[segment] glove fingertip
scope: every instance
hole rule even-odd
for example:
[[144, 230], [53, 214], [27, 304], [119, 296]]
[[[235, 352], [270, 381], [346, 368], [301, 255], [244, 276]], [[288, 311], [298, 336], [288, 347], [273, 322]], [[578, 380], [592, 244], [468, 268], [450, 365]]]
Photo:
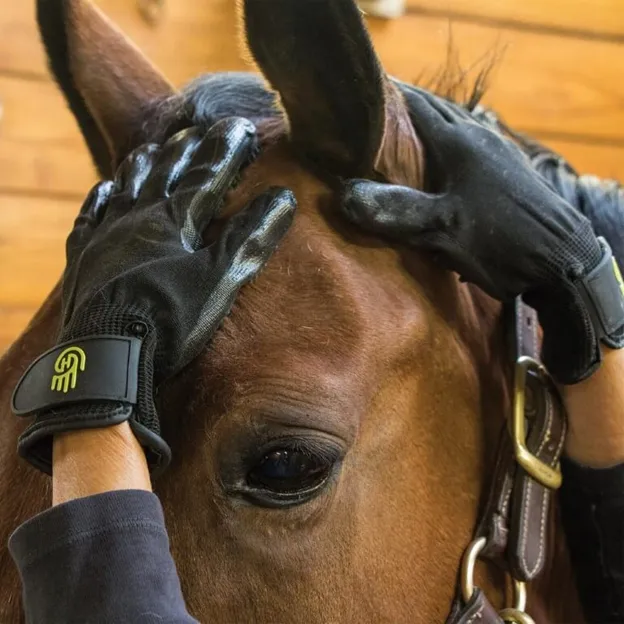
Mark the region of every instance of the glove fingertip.
[[114, 181], [106, 180], [96, 184], [90, 191], [80, 210], [80, 215], [85, 216], [97, 222], [100, 220], [114, 190]]
[[294, 193], [289, 189], [281, 187], [273, 187], [266, 192], [269, 199], [267, 211], [272, 213], [274, 212], [284, 216], [293, 215], [297, 206], [297, 202]]
[[278, 187], [272, 187], [253, 200], [247, 210], [252, 216], [249, 222], [251, 231], [262, 227], [271, 229], [279, 223], [290, 225], [294, 216], [297, 205], [296, 199], [292, 191], [286, 188]]
[[399, 208], [407, 202], [412, 205], [415, 200], [411, 195], [418, 193], [412, 189], [362, 180], [354, 180], [346, 185], [342, 203], [342, 210], [349, 219], [356, 224], [375, 231], [380, 232], [394, 224], [396, 218], [404, 211]]

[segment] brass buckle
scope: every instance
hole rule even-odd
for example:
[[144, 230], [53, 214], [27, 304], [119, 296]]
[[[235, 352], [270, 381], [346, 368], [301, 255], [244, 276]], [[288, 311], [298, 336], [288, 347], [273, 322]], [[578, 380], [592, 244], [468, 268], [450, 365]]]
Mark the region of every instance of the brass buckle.
[[512, 426], [512, 436], [515, 458], [520, 465], [529, 475], [546, 488], [553, 490], [557, 489], [561, 486], [562, 478], [559, 463], [554, 469], [530, 452], [526, 444], [525, 409], [526, 377], [529, 371], [535, 372], [544, 383], [548, 385], [553, 383], [547, 371], [539, 362], [527, 356], [520, 356], [516, 363], [514, 378], [514, 402]]

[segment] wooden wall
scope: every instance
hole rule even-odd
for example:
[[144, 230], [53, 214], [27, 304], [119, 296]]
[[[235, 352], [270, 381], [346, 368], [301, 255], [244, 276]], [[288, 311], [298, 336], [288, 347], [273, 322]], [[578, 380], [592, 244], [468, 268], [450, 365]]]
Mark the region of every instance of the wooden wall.
[[[624, 7], [621, 0], [408, 0], [408, 13], [401, 19], [392, 22], [368, 21], [378, 51], [388, 71], [406, 81], [427, 80], [445, 63], [450, 36], [462, 62], [474, 74], [495, 49], [500, 57], [485, 103], [495, 107], [512, 126], [542, 139], [569, 158], [582, 171], [624, 179]], [[34, 19], [34, 0], [4, 0], [0, 9], [0, 353], [20, 332], [63, 270], [63, 241], [84, 195], [95, 179], [88, 157], [73, 120], [46, 69]], [[204, 71], [245, 68], [238, 49], [233, 0], [166, 0], [163, 16], [156, 25], [149, 25], [140, 13], [138, 0], [96, 0], [106, 13], [119, 24], [166, 74], [177, 85]]]

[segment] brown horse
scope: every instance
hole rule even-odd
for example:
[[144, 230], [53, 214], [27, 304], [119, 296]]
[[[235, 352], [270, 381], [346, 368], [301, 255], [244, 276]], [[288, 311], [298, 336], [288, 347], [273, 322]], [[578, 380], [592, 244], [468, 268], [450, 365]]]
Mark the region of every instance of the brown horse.
[[[427, 160], [399, 92], [380, 68], [359, 13], [350, 0], [245, 0], [242, 10], [246, 43], [269, 86], [249, 73], [205, 76], [178, 93], [98, 11], [82, 0], [39, 0], [39, 21], [51, 67], [75, 115], [101, 175], [110, 177], [117, 162], [140, 142], [161, 141], [181, 127], [207, 124], [233, 114], [249, 117], [258, 125], [263, 149], [230, 196], [225, 209], [230, 214], [270, 184], [291, 187], [300, 207], [293, 228], [258, 280], [244, 288], [235, 307], [204, 355], [158, 392], [159, 411], [175, 460], [155, 488], [164, 506], [172, 546], [188, 608], [200, 621], [226, 623], [443, 622], [449, 611], [462, 552], [470, 540], [491, 469], [497, 434], [509, 409], [509, 362], [504, 345], [500, 305], [433, 264], [427, 256], [392, 248], [356, 232], [338, 219], [339, 178], [361, 176], [422, 187]], [[24, 425], [9, 413], [9, 393], [30, 361], [53, 344], [59, 321], [58, 286], [0, 363], [0, 501], [0, 623], [21, 621], [19, 580], [5, 546], [12, 529], [50, 504], [50, 480], [16, 458], [16, 439]], [[581, 622], [560, 527], [553, 515], [553, 541], [542, 580], [530, 586], [529, 610], [537, 622]], [[288, 449], [300, 455], [302, 469], [285, 488], [249, 479], [261, 459], [277, 449]], [[479, 582], [494, 603], [503, 603], [504, 577], [492, 570], [482, 570]]]

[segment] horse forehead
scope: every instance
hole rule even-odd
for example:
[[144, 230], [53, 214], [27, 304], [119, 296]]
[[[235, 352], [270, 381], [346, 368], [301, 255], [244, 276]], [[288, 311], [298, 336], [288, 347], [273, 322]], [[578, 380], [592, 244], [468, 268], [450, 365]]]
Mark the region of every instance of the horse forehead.
[[258, 278], [243, 288], [231, 312], [214, 341], [212, 349], [218, 361], [246, 361], [246, 366], [236, 366], [237, 375], [265, 376], [268, 369], [302, 373], [328, 379], [326, 372], [354, 371], [369, 362], [380, 348], [394, 349], [403, 343], [401, 329], [410, 334], [415, 325], [422, 324], [422, 310], [415, 300], [419, 298], [418, 289], [405, 271], [397, 253], [376, 242], [367, 240], [365, 246], [337, 217], [339, 196], [337, 192], [314, 175], [293, 157], [288, 148], [278, 146], [249, 167], [237, 189], [228, 197], [227, 214], [239, 210], [257, 194], [272, 186], [288, 186], [294, 193], [299, 205], [293, 225]]

